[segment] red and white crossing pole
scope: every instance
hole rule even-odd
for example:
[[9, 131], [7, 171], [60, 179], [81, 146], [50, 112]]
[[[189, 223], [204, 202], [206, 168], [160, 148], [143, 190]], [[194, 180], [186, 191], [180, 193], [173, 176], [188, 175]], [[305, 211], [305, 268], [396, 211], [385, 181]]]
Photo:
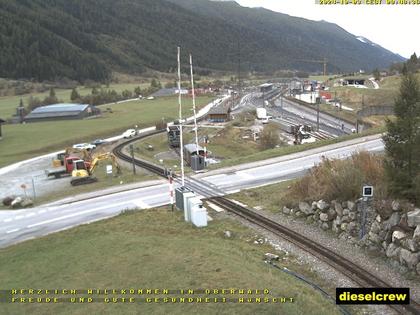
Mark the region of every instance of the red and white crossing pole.
[[170, 170], [168, 175], [169, 185], [170, 198], [171, 210], [174, 211], [174, 189], [173, 182], [172, 171]]

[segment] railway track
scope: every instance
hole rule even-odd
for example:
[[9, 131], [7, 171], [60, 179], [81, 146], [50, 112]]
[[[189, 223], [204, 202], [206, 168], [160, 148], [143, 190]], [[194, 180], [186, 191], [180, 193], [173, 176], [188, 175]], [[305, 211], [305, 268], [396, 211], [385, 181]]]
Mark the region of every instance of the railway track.
[[[199, 181], [186, 175], [185, 180], [185, 186], [198, 193], [220, 207], [254, 224], [283, 238], [326, 263], [362, 287], [391, 287], [391, 285], [344, 257], [300, 234], [272, 220], [234, 202], [225, 197], [225, 192], [213, 185]], [[123, 148], [128, 144], [150, 136], [165, 132], [165, 130], [156, 130], [129, 140], [117, 146], [113, 151], [118, 158], [131, 163], [133, 162], [132, 158], [123, 152]], [[411, 299], [409, 305], [387, 305], [400, 314], [420, 314], [420, 304]], [[167, 170], [161, 167], [139, 159], [133, 159], [136, 165], [165, 178], [167, 177]], [[180, 184], [180, 178], [174, 176], [175, 181]]]

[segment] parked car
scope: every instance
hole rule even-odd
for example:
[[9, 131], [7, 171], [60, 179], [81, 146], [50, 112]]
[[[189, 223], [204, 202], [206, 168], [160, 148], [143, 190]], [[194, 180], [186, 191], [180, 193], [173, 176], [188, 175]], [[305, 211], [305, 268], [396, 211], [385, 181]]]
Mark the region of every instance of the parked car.
[[77, 144], [73, 145], [73, 148], [78, 149], [92, 150], [96, 148], [96, 145], [88, 143], [79, 143], [81, 144]]
[[137, 133], [135, 129], [129, 129], [127, 130], [122, 134], [124, 138], [129, 138], [133, 137], [137, 135]]
[[97, 139], [93, 141], [92, 140], [91, 144], [97, 146], [107, 143], [109, 142], [103, 139]]

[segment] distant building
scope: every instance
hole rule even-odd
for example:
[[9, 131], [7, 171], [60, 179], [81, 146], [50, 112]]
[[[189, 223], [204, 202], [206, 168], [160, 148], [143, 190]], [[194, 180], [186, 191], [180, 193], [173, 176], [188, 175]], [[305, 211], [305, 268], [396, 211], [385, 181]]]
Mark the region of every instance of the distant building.
[[353, 86], [364, 86], [365, 84], [366, 79], [362, 78], [345, 78], [344, 80], [343, 78], [342, 85], [344, 86], [348, 85]]
[[[151, 96], [156, 97], [160, 97], [171, 96], [177, 94], [178, 94], [178, 89], [177, 87], [174, 87], [170, 88], [163, 88], [152, 94], [151, 95]], [[189, 93], [190, 92], [186, 89], [182, 89], [181, 87], [181, 94], [184, 95]]]
[[24, 121], [27, 122], [53, 121], [56, 120], [64, 120], [81, 119], [100, 114], [100, 110], [94, 106], [86, 104], [64, 104], [57, 104], [39, 107], [33, 110], [32, 112], [25, 116]]
[[2, 124], [6, 122], [6, 121], [0, 118], [0, 139], [2, 139]]
[[230, 104], [225, 102], [211, 109], [208, 114], [208, 120], [212, 122], [226, 122], [230, 120], [230, 115], [231, 111]]
[[263, 84], [262, 84], [259, 86], [260, 90], [260, 92], [264, 92], [264, 93], [272, 90], [273, 86], [273, 84], [269, 83], [265, 83]]

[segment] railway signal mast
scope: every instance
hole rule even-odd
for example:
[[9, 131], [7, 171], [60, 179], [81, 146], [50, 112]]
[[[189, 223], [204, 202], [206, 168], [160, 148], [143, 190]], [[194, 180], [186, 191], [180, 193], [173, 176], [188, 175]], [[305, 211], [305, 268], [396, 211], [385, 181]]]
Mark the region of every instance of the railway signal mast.
[[181, 169], [181, 184], [183, 188], [185, 185], [184, 170], [184, 166], [183, 145], [183, 141], [182, 120], [182, 109], [181, 88], [181, 80], [180, 59], [180, 47], [177, 47], [177, 52], [178, 72], [178, 94], [179, 114], [179, 119], [180, 139], [180, 149]]

